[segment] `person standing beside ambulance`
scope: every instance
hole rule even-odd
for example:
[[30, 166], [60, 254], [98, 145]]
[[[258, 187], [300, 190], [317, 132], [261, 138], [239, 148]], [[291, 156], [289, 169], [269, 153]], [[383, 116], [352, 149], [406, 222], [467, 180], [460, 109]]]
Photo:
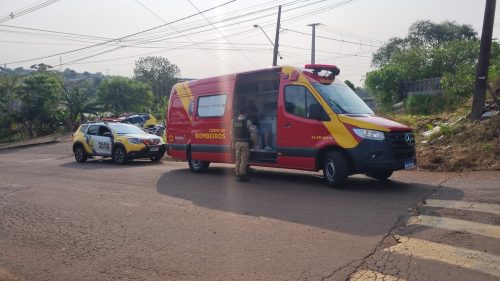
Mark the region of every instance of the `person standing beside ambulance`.
[[253, 126], [252, 122], [248, 119], [247, 115], [247, 111], [245, 107], [241, 107], [239, 110], [239, 114], [237, 118], [233, 122], [233, 142], [233, 146], [235, 149], [235, 168], [236, 180], [240, 182], [245, 182], [249, 180], [246, 174], [247, 170], [248, 161], [250, 152], [249, 150], [251, 139], [250, 130]]

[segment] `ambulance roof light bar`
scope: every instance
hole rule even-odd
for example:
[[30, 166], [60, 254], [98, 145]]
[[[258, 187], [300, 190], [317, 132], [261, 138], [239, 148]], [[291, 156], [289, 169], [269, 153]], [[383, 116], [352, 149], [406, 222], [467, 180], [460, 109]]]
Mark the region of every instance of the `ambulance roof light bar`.
[[330, 71], [333, 76], [337, 76], [340, 72], [340, 70], [337, 66], [333, 65], [319, 64], [306, 64], [305, 67], [307, 69], [311, 69], [314, 71], [312, 72], [318, 73], [324, 70], [325, 71]]
[[[335, 78], [340, 72], [339, 68], [334, 65], [316, 64], [306, 64], [304, 69], [311, 69], [313, 74], [309, 74], [310, 77], [318, 81], [322, 84], [328, 85], [332, 83], [335, 79]], [[321, 75], [319, 73], [325, 70], [325, 74]]]

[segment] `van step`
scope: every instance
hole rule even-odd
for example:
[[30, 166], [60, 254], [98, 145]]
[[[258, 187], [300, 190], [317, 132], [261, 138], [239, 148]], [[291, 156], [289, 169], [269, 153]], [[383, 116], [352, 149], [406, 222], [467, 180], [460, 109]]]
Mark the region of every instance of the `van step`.
[[277, 153], [272, 151], [250, 151], [250, 161], [253, 162], [261, 162], [272, 163], [276, 163], [277, 159]]

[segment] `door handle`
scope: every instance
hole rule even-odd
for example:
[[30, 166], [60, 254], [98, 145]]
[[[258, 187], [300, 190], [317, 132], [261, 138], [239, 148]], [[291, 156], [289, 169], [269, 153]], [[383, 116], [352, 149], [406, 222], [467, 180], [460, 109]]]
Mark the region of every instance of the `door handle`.
[[282, 127], [287, 128], [289, 128], [293, 126], [293, 124], [291, 123], [284, 123], [282, 126]]

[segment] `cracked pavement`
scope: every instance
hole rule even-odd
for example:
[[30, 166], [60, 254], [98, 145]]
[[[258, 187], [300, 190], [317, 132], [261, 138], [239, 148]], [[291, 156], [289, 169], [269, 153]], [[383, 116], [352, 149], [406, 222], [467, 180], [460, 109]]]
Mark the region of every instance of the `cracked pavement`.
[[[351, 177], [349, 186], [342, 189], [332, 189], [324, 185], [318, 173], [256, 168], [249, 183], [237, 183], [232, 177], [232, 165], [212, 165], [207, 174], [191, 174], [186, 163], [137, 161], [125, 166], [114, 165], [110, 160], [95, 159], [83, 164], [76, 163], [71, 154], [69, 142], [0, 151], [0, 280], [299, 280], [347, 280], [363, 269], [361, 276], [375, 276], [371, 280], [380, 280], [372, 269], [397, 276], [410, 276], [410, 280], [432, 280], [418, 279], [411, 261], [383, 249], [397, 245], [396, 235], [407, 236], [420, 226], [405, 226], [408, 217], [424, 212], [419, 204], [427, 197], [451, 196], [459, 200], [467, 193], [451, 184], [460, 175], [416, 172], [396, 172], [391, 181], [380, 182], [361, 176]], [[486, 241], [485, 248], [494, 241]]]

